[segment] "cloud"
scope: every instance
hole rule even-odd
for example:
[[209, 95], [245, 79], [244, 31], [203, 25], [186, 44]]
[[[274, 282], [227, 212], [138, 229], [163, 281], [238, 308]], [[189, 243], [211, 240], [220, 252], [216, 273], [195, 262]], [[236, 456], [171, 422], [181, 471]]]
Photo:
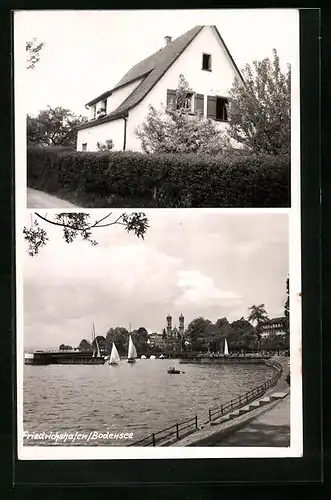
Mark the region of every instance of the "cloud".
[[204, 305], [209, 304], [210, 306], [214, 303], [218, 303], [224, 301], [237, 301], [241, 299], [241, 296], [232, 291], [225, 291], [218, 288], [215, 285], [212, 277], [205, 276], [200, 271], [194, 270], [189, 271], [178, 271], [178, 279], [177, 286], [180, 288], [184, 288], [182, 295], [177, 299], [177, 304], [184, 305], [187, 303], [194, 303], [198, 305]]

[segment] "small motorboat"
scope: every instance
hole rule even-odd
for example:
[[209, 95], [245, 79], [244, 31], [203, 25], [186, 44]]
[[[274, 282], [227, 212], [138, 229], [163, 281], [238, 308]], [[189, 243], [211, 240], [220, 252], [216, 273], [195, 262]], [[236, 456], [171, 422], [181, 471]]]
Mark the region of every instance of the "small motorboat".
[[169, 374], [180, 374], [181, 372], [181, 371], [176, 369], [173, 367], [169, 367], [168, 371], [166, 372]]

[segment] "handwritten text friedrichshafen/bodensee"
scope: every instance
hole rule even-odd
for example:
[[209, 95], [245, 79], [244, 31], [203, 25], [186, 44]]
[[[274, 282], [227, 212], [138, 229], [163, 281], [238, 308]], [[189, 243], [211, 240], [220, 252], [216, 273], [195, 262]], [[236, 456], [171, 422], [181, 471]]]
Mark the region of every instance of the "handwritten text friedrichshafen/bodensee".
[[114, 433], [108, 432], [91, 431], [87, 433], [79, 432], [61, 432], [57, 431], [53, 432], [29, 432], [25, 431], [23, 437], [27, 440], [32, 440], [40, 441], [40, 440], [56, 442], [64, 442], [64, 443], [68, 441], [73, 442], [78, 441], [113, 440], [125, 440], [133, 438], [133, 433]]

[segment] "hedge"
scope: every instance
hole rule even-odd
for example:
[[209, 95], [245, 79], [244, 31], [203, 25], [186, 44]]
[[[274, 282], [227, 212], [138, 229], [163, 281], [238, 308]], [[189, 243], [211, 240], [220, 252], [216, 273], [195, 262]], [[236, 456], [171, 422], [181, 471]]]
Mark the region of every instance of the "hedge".
[[173, 155], [145, 154], [134, 152], [80, 152], [49, 148], [30, 146], [28, 150], [27, 166], [28, 186], [68, 198], [85, 207], [173, 207], [287, 207], [290, 203], [290, 166], [288, 157], [259, 155], [235, 154], [225, 154], [217, 156], [177, 154]]

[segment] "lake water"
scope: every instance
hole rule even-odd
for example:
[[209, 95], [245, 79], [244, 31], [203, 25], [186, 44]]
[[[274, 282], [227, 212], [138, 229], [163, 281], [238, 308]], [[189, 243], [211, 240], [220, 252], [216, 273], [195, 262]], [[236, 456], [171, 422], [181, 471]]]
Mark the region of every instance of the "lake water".
[[[108, 446], [118, 445], [125, 446], [165, 427], [197, 415], [200, 422], [206, 421], [208, 417], [208, 409], [216, 406], [248, 391], [273, 376], [273, 369], [265, 365], [247, 364], [179, 364], [175, 361], [145, 359], [129, 365], [124, 359], [118, 366], [100, 365], [60, 365], [34, 366], [24, 365], [24, 431], [31, 433], [88, 433], [96, 431], [104, 435], [92, 442], [80, 438], [74, 442], [61, 440], [56, 443], [49, 438], [33, 439], [24, 439], [24, 445], [99, 445]], [[133, 440], [122, 441], [110, 439], [105, 436], [106, 432], [113, 433], [133, 433]], [[178, 375], [168, 375], [167, 369], [171, 363], [185, 373]]]

